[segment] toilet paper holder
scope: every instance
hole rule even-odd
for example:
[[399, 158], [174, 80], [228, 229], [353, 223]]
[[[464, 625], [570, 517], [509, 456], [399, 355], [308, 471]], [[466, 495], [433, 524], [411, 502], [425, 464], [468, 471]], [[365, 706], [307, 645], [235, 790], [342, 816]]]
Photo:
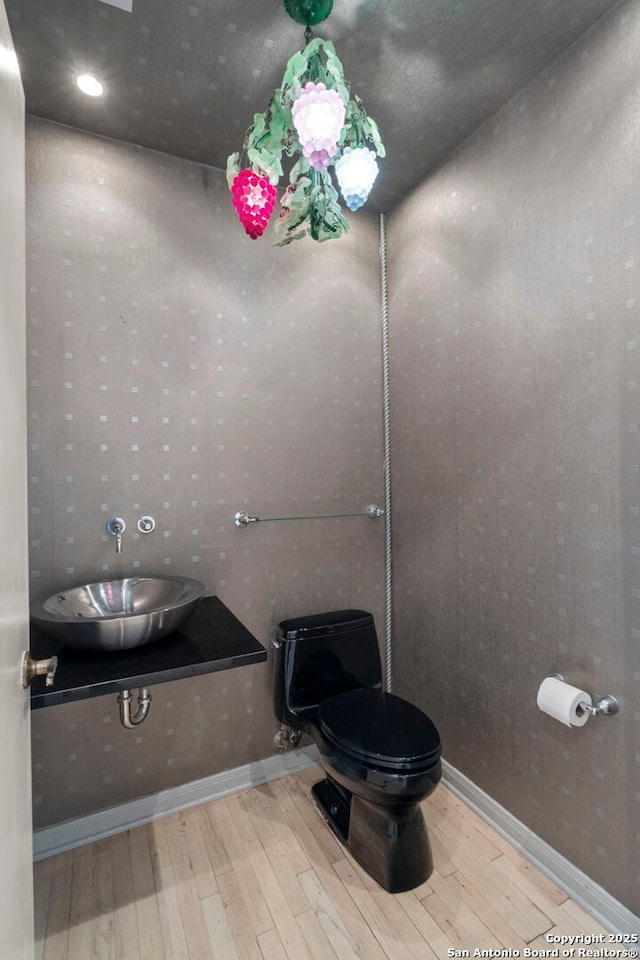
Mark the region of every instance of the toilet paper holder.
[[[605, 695], [598, 700], [594, 705], [589, 704], [583, 701], [579, 703], [579, 707], [593, 717], [598, 716], [611, 716], [617, 714], [620, 708], [619, 703], [615, 696], [611, 695]], [[562, 674], [558, 673], [550, 675], [562, 682], [568, 682]]]

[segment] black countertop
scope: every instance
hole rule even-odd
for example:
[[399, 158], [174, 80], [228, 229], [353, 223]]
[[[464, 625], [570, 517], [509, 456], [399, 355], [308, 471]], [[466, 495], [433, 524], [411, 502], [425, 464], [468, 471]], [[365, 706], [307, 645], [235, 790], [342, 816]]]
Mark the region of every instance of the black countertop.
[[205, 597], [191, 616], [178, 630], [161, 640], [136, 648], [116, 653], [87, 652], [61, 646], [31, 624], [30, 651], [33, 659], [45, 659], [55, 654], [59, 657], [53, 687], [45, 687], [45, 676], [36, 676], [31, 685], [31, 708], [35, 709], [115, 693], [124, 690], [225, 670], [267, 660], [267, 651], [217, 597]]

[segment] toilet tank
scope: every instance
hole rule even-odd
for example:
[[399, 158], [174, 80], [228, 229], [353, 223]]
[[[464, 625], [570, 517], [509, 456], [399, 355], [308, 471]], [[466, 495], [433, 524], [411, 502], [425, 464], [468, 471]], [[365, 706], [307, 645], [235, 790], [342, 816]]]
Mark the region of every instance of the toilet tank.
[[379, 689], [383, 686], [380, 654], [373, 616], [364, 610], [348, 609], [284, 620], [279, 624], [275, 659], [274, 698], [275, 713], [279, 720], [292, 726], [304, 728], [307, 722], [312, 722], [321, 701], [352, 689], [365, 688]]

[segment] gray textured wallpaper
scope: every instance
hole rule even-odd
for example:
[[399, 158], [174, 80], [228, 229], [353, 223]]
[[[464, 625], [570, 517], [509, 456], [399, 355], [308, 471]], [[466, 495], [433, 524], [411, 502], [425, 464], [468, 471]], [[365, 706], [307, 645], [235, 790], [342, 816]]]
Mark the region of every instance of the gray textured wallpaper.
[[[383, 522], [366, 519], [283, 522], [238, 529], [232, 519], [238, 509], [265, 516], [355, 512], [382, 498], [380, 310], [377, 218], [355, 215], [350, 234], [338, 243], [273, 248], [271, 234], [251, 242], [236, 219], [223, 172], [30, 118], [27, 133], [27, 272], [31, 590], [37, 595], [80, 582], [135, 573], [185, 574], [202, 580], [268, 646], [275, 624], [283, 617], [353, 605], [373, 610], [381, 626]], [[36, 711], [33, 715], [35, 824], [40, 827], [274, 754], [270, 663], [233, 671], [154, 687], [150, 717], [134, 732], [120, 727], [115, 696]], [[104, 523], [119, 515], [128, 523], [120, 557]], [[138, 517], [154, 515], [157, 530], [145, 537], [135, 531]]]
[[[396, 689], [427, 711], [441, 729], [446, 758], [529, 827], [636, 913], [640, 912], [640, 322], [640, 201], [638, 192], [640, 121], [640, 5], [620, 6], [532, 83], [393, 213], [389, 224], [392, 363]], [[555, 671], [595, 695], [614, 693], [623, 704], [619, 717], [590, 720], [584, 728], [569, 729], [535, 709], [540, 680]]]
[[[637, 914], [640, 888], [640, 323], [638, 158], [640, 83], [640, 16], [636, 2], [618, 7], [489, 122], [388, 218], [393, 423], [395, 690], [427, 710], [441, 730], [446, 758], [530, 828]], [[354, 603], [382, 613], [382, 525], [365, 520], [278, 524], [238, 531], [231, 519], [238, 508], [268, 515], [360, 508], [382, 496], [379, 302], [376, 221], [355, 216], [350, 236], [334, 245], [280, 249], [243, 239], [221, 172], [31, 119], [28, 129], [28, 301], [32, 588], [36, 592], [126, 570], [181, 572], [204, 580], [264, 643], [282, 616]], [[136, 732], [119, 727], [114, 697], [40, 711], [33, 716], [36, 825], [52, 823], [260, 758], [273, 752], [269, 664], [156, 687], [150, 717]], [[554, 670], [595, 695], [614, 692], [623, 706], [620, 715], [569, 730], [535, 709], [537, 685]], [[121, 558], [104, 532], [104, 520], [118, 513], [129, 523]], [[159, 522], [153, 536], [134, 538], [135, 520], [147, 512]]]

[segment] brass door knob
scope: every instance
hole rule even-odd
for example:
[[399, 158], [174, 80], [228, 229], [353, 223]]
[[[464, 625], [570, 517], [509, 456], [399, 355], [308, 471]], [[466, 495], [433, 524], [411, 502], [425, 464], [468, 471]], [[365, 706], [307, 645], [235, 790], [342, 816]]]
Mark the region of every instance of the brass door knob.
[[46, 675], [46, 686], [49, 687], [53, 686], [55, 673], [58, 665], [58, 660], [57, 656], [53, 656], [48, 659], [34, 660], [31, 656], [29, 651], [25, 651], [23, 655], [21, 669], [21, 682], [24, 689], [28, 688], [34, 677], [38, 675]]

